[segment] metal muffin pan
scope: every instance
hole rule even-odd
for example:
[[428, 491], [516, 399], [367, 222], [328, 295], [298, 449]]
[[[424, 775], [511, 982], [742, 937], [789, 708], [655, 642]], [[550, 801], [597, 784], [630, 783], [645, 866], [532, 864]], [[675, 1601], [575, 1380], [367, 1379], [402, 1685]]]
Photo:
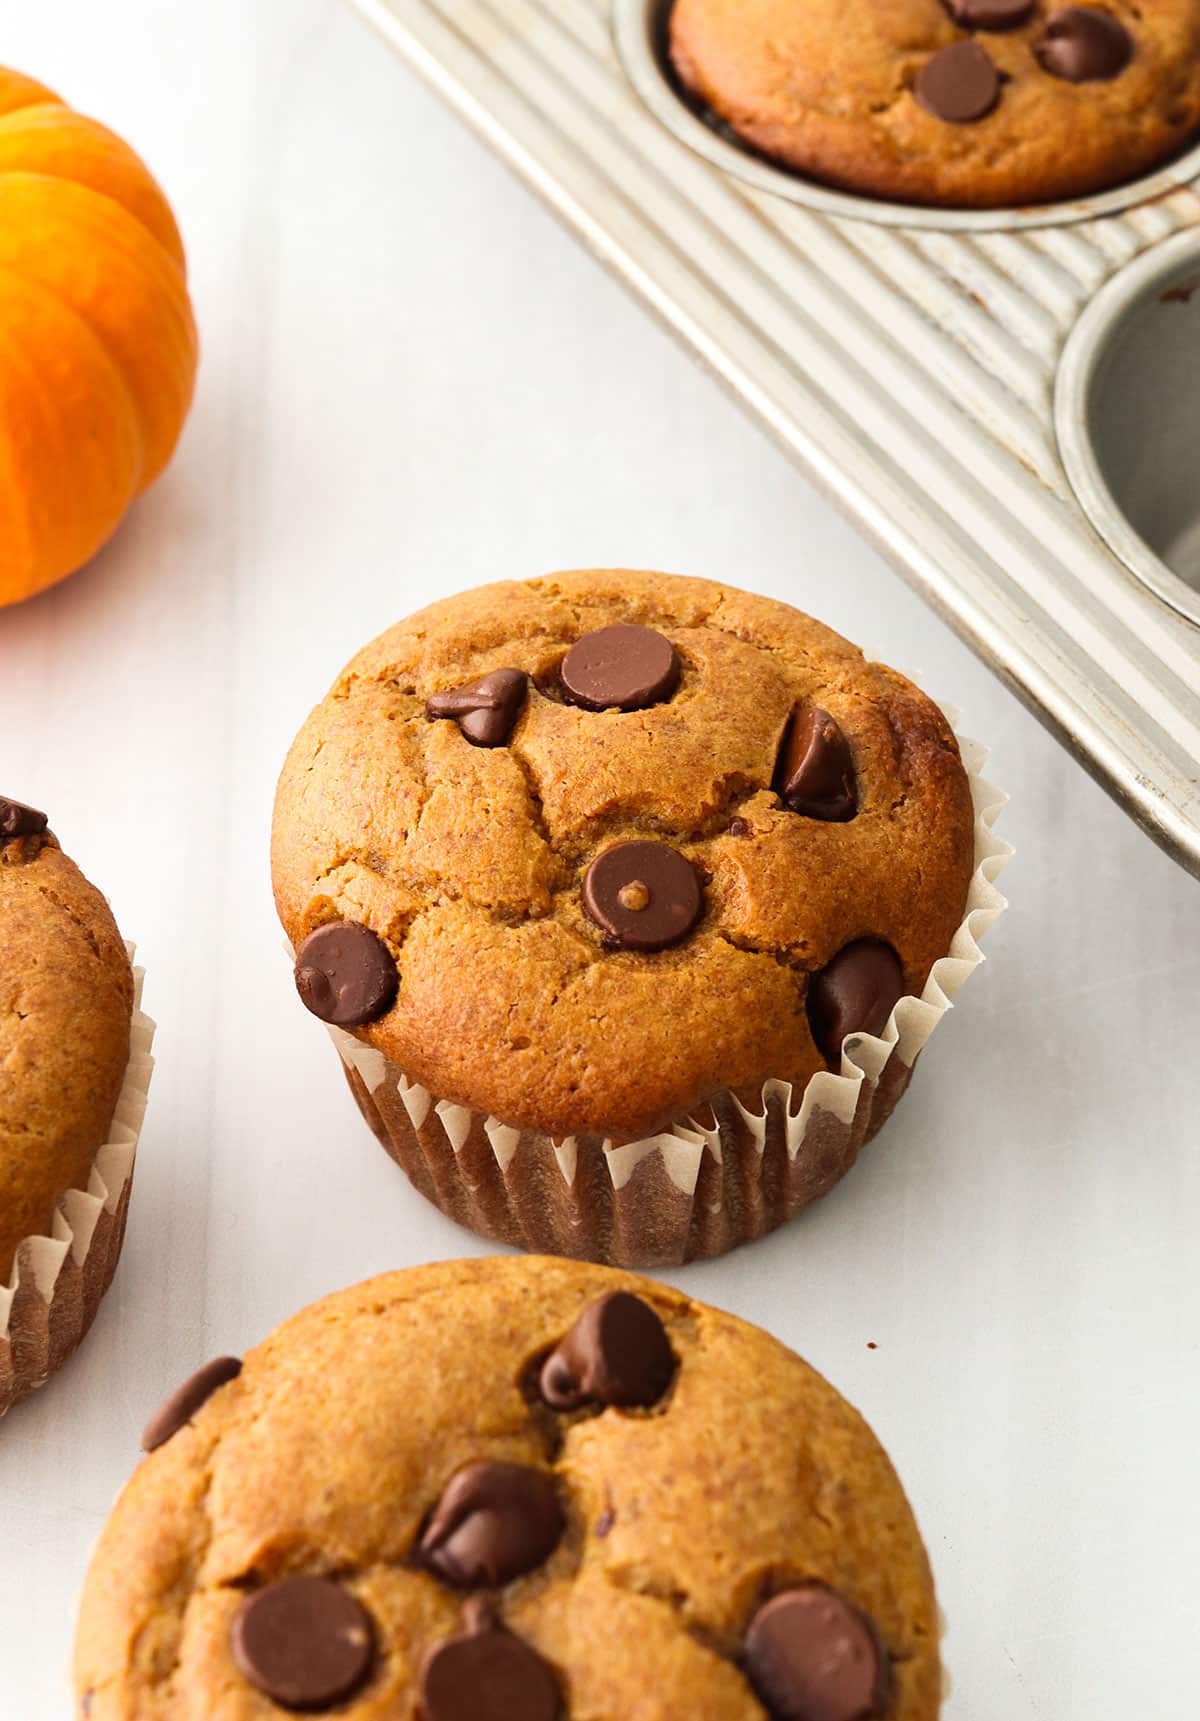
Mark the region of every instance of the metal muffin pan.
[[[1104, 389], [1122, 303], [1151, 305], [1143, 290], [1200, 236], [1200, 148], [1143, 180], [1097, 198], [1015, 212], [932, 211], [846, 196], [776, 169], [719, 135], [682, 102], [661, 65], [662, 0], [353, 0], [414, 67], [707, 365], [1156, 840], [1200, 876], [1200, 637], [1188, 575], [1187, 522], [1170, 545], [1144, 515], [1158, 506], [1143, 484], [1126, 483], [1106, 424], [1132, 408]], [[1196, 416], [1179, 366], [1171, 383], [1182, 423]], [[1174, 468], [1191, 500], [1183, 449]]]

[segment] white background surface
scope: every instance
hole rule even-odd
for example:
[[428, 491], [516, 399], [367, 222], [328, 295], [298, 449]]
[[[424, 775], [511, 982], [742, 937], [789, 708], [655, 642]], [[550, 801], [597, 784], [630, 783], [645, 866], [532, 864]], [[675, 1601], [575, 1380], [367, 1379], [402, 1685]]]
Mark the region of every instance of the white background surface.
[[93, 569], [21, 611], [0, 613], [0, 788], [42, 806], [140, 946], [159, 1057], [124, 1261], [89, 1343], [65, 1372], [0, 1426], [0, 1721], [66, 1721], [72, 1614], [89, 1547], [137, 1454], [140, 1425], [165, 1391], [214, 1351], [239, 1351], [315, 1295], [389, 1267], [483, 1248], [419, 1201], [356, 1118], [325, 1036], [294, 1000], [269, 897], [265, 846], [274, 774], [298, 722], [358, 644], [420, 603], [465, 585], [571, 565], [638, 564], [708, 575], [793, 599], [959, 702], [1015, 800], [1001, 827], [1020, 851], [1004, 882], [1014, 904], [882, 1141], [832, 1197], [782, 1235], [677, 1277], [689, 1290], [766, 1325], [808, 1355], [864, 1410], [894, 1455], [926, 1532], [950, 1623], [951, 1721], [1165, 1721], [1195, 1706], [1200, 1340], [1196, 1258], [1200, 890], [1157, 852], [681, 354], [335, 0], [6, 1], [0, 54], [127, 133], [169, 188], [187, 238], [205, 350], [198, 403], [176, 465]]

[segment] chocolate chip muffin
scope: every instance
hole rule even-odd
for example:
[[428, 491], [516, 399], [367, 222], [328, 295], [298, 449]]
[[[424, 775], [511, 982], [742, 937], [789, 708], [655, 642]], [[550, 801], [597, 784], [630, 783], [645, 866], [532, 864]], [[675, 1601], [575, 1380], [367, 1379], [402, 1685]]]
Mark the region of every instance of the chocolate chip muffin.
[[361, 1109], [422, 1192], [483, 1234], [537, 1248], [641, 1266], [716, 1252], [775, 1224], [832, 1185], [890, 1109], [907, 1079], [917, 1044], [896, 1046], [904, 996], [919, 996], [962, 925], [977, 859], [971, 782], [943, 714], [909, 682], [790, 607], [712, 583], [648, 573], [590, 571], [486, 588], [436, 604], [384, 634], [350, 664], [296, 739], [279, 784], [272, 851], [277, 908], [295, 951], [299, 996], [336, 1033]]
[[1161, 164], [1200, 131], [1200, 0], [1107, 0], [1103, 6], [1061, 6], [1040, 0], [751, 0], [675, 0], [670, 17], [670, 56], [684, 88], [752, 148], [788, 167], [845, 190], [888, 199], [971, 208], [1027, 205], [1077, 197], [1121, 184]]
[[78, 1721], [250, 1721], [286, 1713], [335, 1714], [347, 1721], [679, 1721], [935, 1721], [941, 1686], [934, 1588], [916, 1523], [887, 1457], [863, 1421], [817, 1373], [763, 1332], [661, 1286], [599, 1268], [528, 1258], [453, 1263], [392, 1274], [327, 1299], [290, 1321], [243, 1361], [223, 1359], [175, 1394], [146, 1431], [151, 1452], [125, 1490], [95, 1552], [83, 1598], [75, 1658]]
[[115, 1267], [123, 1231], [128, 1182], [93, 1199], [87, 1193], [100, 1150], [112, 1141], [115, 1116], [130, 1060], [135, 987], [129, 957], [106, 902], [61, 850], [43, 813], [0, 796], [0, 1286], [0, 1395], [0, 1411], [59, 1365], [85, 1332]]

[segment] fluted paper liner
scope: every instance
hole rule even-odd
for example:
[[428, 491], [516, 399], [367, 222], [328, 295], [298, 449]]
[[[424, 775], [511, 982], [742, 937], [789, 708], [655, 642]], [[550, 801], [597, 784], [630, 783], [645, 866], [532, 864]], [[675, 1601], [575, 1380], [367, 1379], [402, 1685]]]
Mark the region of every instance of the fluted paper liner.
[[[881, 1035], [848, 1035], [839, 1072], [819, 1071], [799, 1093], [787, 1080], [767, 1080], [754, 1108], [729, 1091], [661, 1134], [618, 1146], [600, 1136], [552, 1137], [513, 1126], [428, 1092], [384, 1057], [342, 1030], [330, 1028], [363, 1116], [417, 1189], [448, 1215], [477, 1233], [521, 1248], [637, 1268], [670, 1266], [717, 1255], [780, 1226], [838, 1182], [890, 1114], [909, 1082], [917, 1058], [968, 977], [985, 959], [978, 942], [1008, 905], [994, 883], [1013, 851], [992, 829], [1008, 797], [981, 777], [988, 750], [962, 735], [958, 738], [975, 809], [975, 863], [965, 913], [946, 956], [935, 962], [921, 996], [900, 999]], [[953, 726], [958, 713], [942, 706]]]
[[[86, 1335], [115, 1272], [123, 1240], [138, 1143], [153, 1065], [151, 1050], [156, 1025], [140, 1009], [144, 970], [133, 968], [134, 996], [129, 1057], [108, 1140], [97, 1152], [86, 1190], [68, 1190], [58, 1199], [50, 1235], [25, 1238], [17, 1247], [9, 1285], [0, 1287], [0, 1416], [46, 1381], [68, 1359]], [[126, 944], [132, 964], [135, 946]]]

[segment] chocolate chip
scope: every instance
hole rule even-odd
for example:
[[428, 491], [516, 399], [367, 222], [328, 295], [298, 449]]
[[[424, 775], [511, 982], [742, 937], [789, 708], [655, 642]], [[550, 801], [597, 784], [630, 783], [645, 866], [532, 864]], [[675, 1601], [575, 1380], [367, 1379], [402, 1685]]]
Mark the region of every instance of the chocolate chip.
[[808, 1014], [814, 1038], [829, 1065], [839, 1064], [844, 1037], [853, 1033], [881, 1034], [896, 1002], [905, 994], [905, 979], [900, 959], [890, 945], [877, 939], [862, 939], [846, 945], [823, 970], [811, 977], [808, 992]]
[[1035, 0], [945, 0], [948, 10], [955, 21], [967, 28], [997, 31], [1012, 29], [1026, 22], [1034, 12]]
[[699, 876], [690, 862], [676, 850], [655, 841], [632, 841], [608, 849], [591, 864], [584, 879], [583, 900], [587, 915], [622, 948], [647, 952], [658, 951], [682, 941], [692, 929], [703, 911], [703, 894]]
[[728, 834], [735, 837], [743, 837], [749, 834], [750, 826], [747, 821], [741, 818], [735, 818], [731, 822], [728, 828]]
[[574, 704], [596, 712], [614, 708], [628, 712], [650, 707], [669, 698], [678, 685], [681, 667], [674, 646], [661, 633], [647, 627], [621, 624], [610, 626], [584, 636], [569, 650], [560, 668], [560, 678], [568, 699]]
[[395, 964], [384, 942], [367, 927], [353, 921], [341, 921], [319, 927], [302, 944], [296, 958], [295, 982], [304, 1006], [326, 1023], [349, 1028], [376, 1020], [390, 1010], [398, 991], [398, 976]]
[[797, 707], [785, 731], [775, 777], [775, 789], [788, 808], [800, 815], [829, 822], [847, 822], [857, 813], [857, 786], [855, 768], [849, 745], [837, 722], [827, 711], [818, 707]]
[[462, 733], [472, 744], [487, 748], [500, 747], [508, 743], [527, 696], [528, 678], [524, 671], [512, 668], [501, 668], [461, 687], [433, 695], [426, 701], [425, 714], [431, 720], [450, 718], [457, 722]]
[[242, 1362], [239, 1358], [224, 1356], [212, 1360], [194, 1374], [170, 1395], [148, 1422], [142, 1435], [142, 1450], [147, 1453], [152, 1452], [167, 1441], [193, 1418], [217, 1389], [235, 1378], [242, 1372]]
[[757, 1613], [747, 1632], [744, 1663], [751, 1682], [774, 1721], [872, 1721], [884, 1715], [889, 1699], [890, 1672], [886, 1654], [871, 1619], [837, 1593], [819, 1584], [810, 1584], [778, 1594]]
[[542, 1397], [553, 1410], [570, 1411], [590, 1402], [619, 1407], [650, 1407], [660, 1400], [674, 1376], [676, 1361], [660, 1318], [647, 1302], [626, 1291], [611, 1292], [587, 1307], [542, 1367], [539, 1384]]
[[552, 1476], [543, 1471], [508, 1462], [476, 1462], [459, 1471], [448, 1484], [421, 1536], [419, 1550], [424, 1565], [447, 1583], [462, 1588], [497, 1587], [542, 1563], [554, 1551], [565, 1529], [565, 1520]]
[[615, 1509], [610, 1506], [605, 1509], [597, 1520], [594, 1529], [594, 1534], [597, 1539], [604, 1539], [610, 1534], [616, 1523], [617, 1517]]
[[1066, 7], [1053, 12], [1048, 19], [1044, 34], [1033, 50], [1039, 62], [1050, 75], [1072, 82], [1107, 81], [1117, 77], [1129, 63], [1134, 53], [1134, 41], [1125, 26], [1107, 10], [1094, 7]]
[[914, 96], [919, 104], [935, 117], [951, 124], [970, 123], [984, 118], [996, 105], [1000, 92], [1000, 80], [995, 66], [985, 51], [974, 41], [963, 40], [941, 50], [919, 69], [913, 85]]
[[46, 829], [48, 820], [47, 814], [15, 801], [0, 796], [0, 843], [20, 837], [41, 835]]
[[553, 1671], [532, 1648], [502, 1627], [491, 1610], [475, 1601], [464, 1610], [464, 1632], [432, 1647], [425, 1657], [419, 1676], [419, 1715], [422, 1721], [556, 1721], [562, 1707], [560, 1691]]
[[288, 1709], [308, 1712], [332, 1708], [358, 1690], [366, 1681], [374, 1659], [375, 1635], [370, 1617], [356, 1599], [339, 1584], [326, 1578], [289, 1577], [249, 1596], [235, 1615], [230, 1636], [235, 1663], [247, 1681], [271, 1700]]

